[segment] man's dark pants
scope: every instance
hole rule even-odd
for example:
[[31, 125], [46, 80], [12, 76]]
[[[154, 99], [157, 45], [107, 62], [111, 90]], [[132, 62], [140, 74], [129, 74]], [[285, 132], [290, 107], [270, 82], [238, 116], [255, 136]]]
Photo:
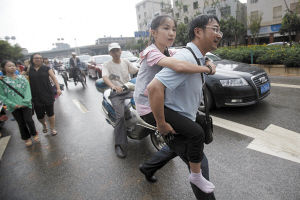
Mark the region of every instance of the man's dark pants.
[[[187, 145], [185, 140], [182, 136], [178, 135], [175, 139], [173, 145], [172, 143], [173, 150], [172, 150], [167, 146], [163, 147], [160, 151], [156, 152], [151, 158], [144, 163], [143, 164], [144, 169], [150, 174], [154, 174], [155, 172], [161, 168], [166, 164], [172, 159], [177, 156], [181, 156], [180, 157], [186, 164], [189, 169], [189, 165], [187, 157]], [[207, 194], [201, 191], [198, 187], [193, 184], [191, 184], [192, 189], [194, 193], [194, 194], [198, 200], [215, 200], [215, 198], [214, 193]], [[208, 161], [204, 153], [203, 154], [203, 158], [201, 162], [201, 168], [203, 176], [208, 180], [209, 180], [209, 170]], [[151, 113], [141, 117], [146, 121], [146, 122], [152, 125], [156, 126], [156, 123], [152, 113]], [[165, 113], [167, 119], [167, 114], [165, 111]]]

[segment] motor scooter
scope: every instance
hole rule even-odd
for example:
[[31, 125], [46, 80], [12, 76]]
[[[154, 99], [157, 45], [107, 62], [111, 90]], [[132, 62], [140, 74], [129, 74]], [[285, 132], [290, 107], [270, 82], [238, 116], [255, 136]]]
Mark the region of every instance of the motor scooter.
[[[135, 108], [135, 103], [133, 98], [129, 99], [126, 99], [124, 103], [125, 111], [125, 124], [127, 132], [127, 136], [132, 139], [140, 140], [150, 135], [152, 143], [157, 150], [159, 150], [165, 146], [166, 144], [161, 134], [157, 131], [156, 127], [149, 124], [144, 121], [138, 114]], [[102, 109], [107, 122], [115, 128], [116, 115], [111, 102], [109, 98], [111, 90], [104, 82], [102, 78], [96, 81], [95, 85], [98, 91], [103, 94], [102, 105]], [[135, 82], [136, 78], [134, 78], [122, 86], [123, 90], [129, 90], [133, 91], [135, 87]]]
[[61, 72], [61, 76], [62, 76], [66, 87], [68, 88], [68, 81], [74, 81], [74, 82], [76, 86], [79, 81], [82, 85], [84, 89], [86, 86], [86, 76], [84, 72], [79, 68], [76, 68], [74, 69], [72, 75], [72, 79], [70, 76], [71, 69], [69, 68], [70, 69], [65, 69]]

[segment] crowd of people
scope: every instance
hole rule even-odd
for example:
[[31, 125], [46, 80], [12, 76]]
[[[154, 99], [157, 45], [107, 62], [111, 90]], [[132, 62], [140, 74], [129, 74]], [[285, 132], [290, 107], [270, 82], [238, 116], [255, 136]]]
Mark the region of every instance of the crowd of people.
[[[190, 42], [176, 53], [168, 49], [174, 43], [176, 36], [176, 22], [170, 15], [160, 15], [153, 19], [151, 25], [151, 43], [145, 50], [140, 53], [141, 63], [139, 70], [128, 61], [121, 58], [121, 46], [117, 43], [108, 44], [108, 50], [113, 59], [103, 65], [102, 76], [105, 83], [112, 89], [109, 98], [116, 113], [116, 125], [114, 129], [115, 141], [115, 152], [118, 157], [123, 158], [127, 157], [127, 148], [128, 144], [125, 126], [124, 100], [134, 98], [138, 114], [148, 123], [157, 127], [158, 131], [164, 136], [172, 135], [172, 139], [161, 150], [157, 152], [148, 160], [138, 167], [148, 182], [154, 183], [158, 180], [154, 175], [156, 171], [163, 167], [168, 161], [178, 156], [186, 163], [190, 173], [188, 179], [197, 199], [215, 199], [213, 192], [215, 188], [214, 184], [209, 181], [208, 161], [203, 151], [204, 147], [204, 132], [199, 122], [197, 111], [203, 97], [202, 88], [204, 84], [202, 77], [203, 73], [209, 75], [215, 73], [216, 66], [209, 60], [205, 59], [205, 55], [208, 51], [215, 50], [223, 35], [220, 31], [219, 21], [215, 15], [201, 15], [196, 17], [190, 22], [189, 33]], [[0, 83], [0, 99], [8, 106], [8, 110], [12, 112], [19, 126], [21, 137], [25, 142], [26, 146], [32, 145], [31, 138], [37, 143], [39, 139], [32, 117], [33, 109], [39, 121], [42, 125], [44, 134], [48, 131], [45, 115], [47, 115], [50, 125], [50, 133], [56, 136], [54, 108], [54, 97], [49, 78], [54, 82], [59, 96], [61, 93], [59, 85], [52, 70], [42, 58], [41, 54], [32, 54], [29, 65], [19, 70], [28, 73], [28, 81], [24, 76], [15, 74], [17, 67], [12, 61], [6, 61], [1, 65], [1, 69], [5, 75]], [[137, 74], [135, 91], [124, 90], [122, 85], [129, 81], [130, 74]], [[70, 60], [75, 67], [78, 63], [75, 54]], [[9, 84], [17, 90], [12, 90], [8, 85]]]
[[54, 92], [50, 80], [55, 84], [57, 95], [61, 95], [60, 87], [52, 69], [48, 66], [47, 59], [43, 59], [39, 53], [34, 53], [28, 62], [24, 62], [25, 66], [16, 65], [13, 61], [6, 60], [1, 63], [1, 70], [3, 74], [0, 78], [0, 99], [7, 107], [7, 108], [12, 114], [18, 125], [20, 131], [21, 137], [25, 142], [28, 147], [32, 145], [32, 141], [39, 142], [39, 137], [33, 119], [32, 120], [33, 113], [36, 113], [37, 118], [43, 127], [42, 132], [47, 133], [48, 131], [45, 115], [48, 117], [50, 126], [50, 132], [52, 135], [56, 135], [57, 131], [55, 127], [54, 102]]

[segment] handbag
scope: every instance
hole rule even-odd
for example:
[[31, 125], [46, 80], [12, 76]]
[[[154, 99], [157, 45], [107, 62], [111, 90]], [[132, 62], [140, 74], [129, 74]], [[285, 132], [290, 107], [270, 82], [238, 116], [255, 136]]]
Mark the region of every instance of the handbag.
[[[206, 90], [207, 88], [205, 83], [204, 82], [203, 73], [201, 73], [201, 77], [203, 85], [202, 89], [204, 101], [204, 107], [205, 113], [203, 113], [200, 111], [197, 112], [196, 122], [199, 124], [200, 124], [204, 131], [205, 136], [204, 139], [204, 143], [207, 144], [211, 143], [213, 140], [213, 121], [210, 115], [209, 116], [209, 111], [206, 105], [207, 105]], [[196, 56], [192, 49], [189, 47], [184, 47], [186, 48], [191, 52], [196, 60], [196, 61], [199, 66], [201, 65], [199, 60]]]

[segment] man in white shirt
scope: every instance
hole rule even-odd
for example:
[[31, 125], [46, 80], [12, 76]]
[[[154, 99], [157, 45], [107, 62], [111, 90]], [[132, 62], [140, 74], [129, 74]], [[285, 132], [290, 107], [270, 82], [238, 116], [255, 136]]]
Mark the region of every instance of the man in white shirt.
[[108, 50], [113, 59], [110, 61], [104, 64], [102, 71], [102, 76], [105, 83], [112, 89], [111, 93], [109, 97], [115, 111], [116, 115], [116, 125], [114, 130], [115, 138], [115, 151], [117, 156], [121, 158], [125, 158], [127, 153], [127, 145], [128, 143], [124, 115], [124, 100], [132, 98], [134, 92], [127, 90], [123, 90], [122, 86], [130, 80], [130, 74], [136, 74], [139, 70], [134, 66], [127, 60], [121, 58], [121, 46], [117, 43], [112, 43], [108, 45]]

